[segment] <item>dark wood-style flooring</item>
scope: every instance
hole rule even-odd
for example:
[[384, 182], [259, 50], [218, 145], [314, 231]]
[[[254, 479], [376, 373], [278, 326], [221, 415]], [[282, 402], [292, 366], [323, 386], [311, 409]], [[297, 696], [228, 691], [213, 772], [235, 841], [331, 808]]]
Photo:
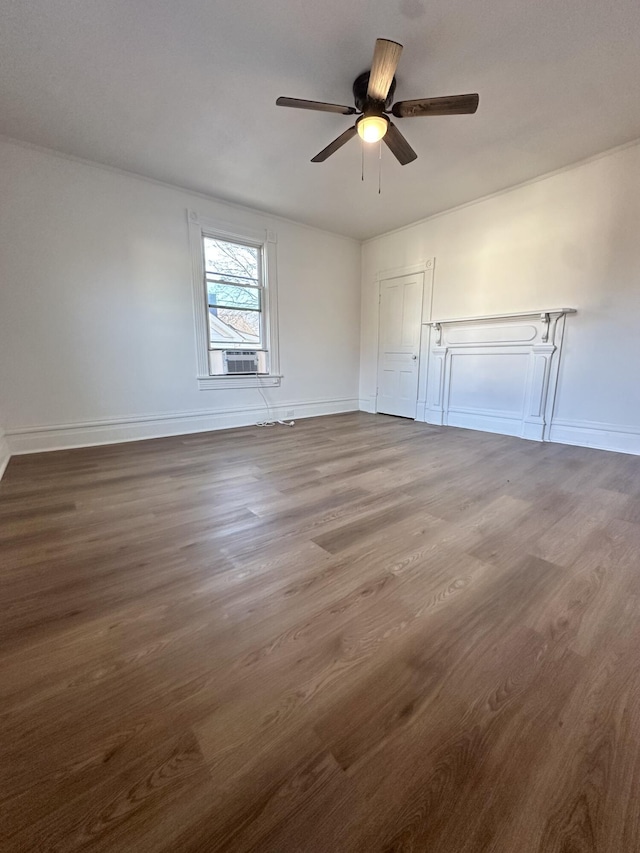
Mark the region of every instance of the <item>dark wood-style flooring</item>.
[[13, 458], [0, 488], [0, 849], [5, 853], [96, 851], [143, 853], [426, 851], [433, 853], [632, 853], [640, 850], [640, 458], [426, 425], [380, 416], [353, 413], [299, 422], [294, 428], [253, 428]]

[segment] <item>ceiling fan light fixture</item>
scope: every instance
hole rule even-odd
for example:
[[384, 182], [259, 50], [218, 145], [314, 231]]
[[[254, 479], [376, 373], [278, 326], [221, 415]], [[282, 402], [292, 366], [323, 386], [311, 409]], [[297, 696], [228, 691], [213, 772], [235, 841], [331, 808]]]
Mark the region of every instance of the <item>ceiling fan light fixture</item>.
[[362, 116], [357, 122], [357, 130], [360, 137], [367, 143], [374, 143], [380, 141], [385, 135], [388, 128], [389, 122], [386, 117], [378, 115], [371, 115], [369, 116]]

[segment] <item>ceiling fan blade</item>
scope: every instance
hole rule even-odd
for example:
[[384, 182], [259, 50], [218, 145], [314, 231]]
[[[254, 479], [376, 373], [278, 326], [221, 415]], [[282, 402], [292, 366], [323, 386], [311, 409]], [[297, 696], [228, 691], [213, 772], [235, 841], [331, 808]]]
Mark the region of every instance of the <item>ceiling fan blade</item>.
[[284, 97], [279, 97], [276, 101], [276, 105], [295, 108], [337, 113], [347, 115], [354, 115], [356, 111], [354, 107], [340, 105], [329, 103], [300, 99]]
[[479, 103], [479, 95], [474, 93], [462, 95], [419, 99], [396, 102], [393, 106], [392, 111], [393, 115], [400, 118], [410, 117], [467, 114], [475, 113]]
[[385, 39], [377, 39], [368, 83], [367, 97], [375, 101], [384, 102], [388, 95], [403, 48], [399, 43]]
[[312, 159], [311, 162], [323, 162], [336, 151], [350, 140], [354, 136], [358, 133], [355, 126], [349, 128], [327, 146]]
[[417, 155], [403, 135], [391, 121], [383, 140], [402, 166], [415, 160]]

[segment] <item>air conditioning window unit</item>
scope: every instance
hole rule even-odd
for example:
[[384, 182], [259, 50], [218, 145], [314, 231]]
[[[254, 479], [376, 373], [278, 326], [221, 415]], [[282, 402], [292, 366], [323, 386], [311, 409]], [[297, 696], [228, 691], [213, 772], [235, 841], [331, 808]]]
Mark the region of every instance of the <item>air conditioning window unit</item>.
[[228, 350], [224, 352], [224, 369], [226, 374], [258, 374], [258, 352], [254, 350]]

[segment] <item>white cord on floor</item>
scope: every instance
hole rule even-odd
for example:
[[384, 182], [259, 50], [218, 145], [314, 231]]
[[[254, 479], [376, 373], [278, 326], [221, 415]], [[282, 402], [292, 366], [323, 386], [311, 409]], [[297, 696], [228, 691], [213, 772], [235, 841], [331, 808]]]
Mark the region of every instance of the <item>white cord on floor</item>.
[[276, 424], [292, 427], [295, 425], [295, 421], [274, 420], [272, 414], [270, 406], [266, 397], [263, 391], [261, 375], [256, 371], [256, 377], [258, 381], [257, 387], [264, 402], [267, 413], [267, 420], [255, 422], [257, 427], [268, 427], [278, 425]]

